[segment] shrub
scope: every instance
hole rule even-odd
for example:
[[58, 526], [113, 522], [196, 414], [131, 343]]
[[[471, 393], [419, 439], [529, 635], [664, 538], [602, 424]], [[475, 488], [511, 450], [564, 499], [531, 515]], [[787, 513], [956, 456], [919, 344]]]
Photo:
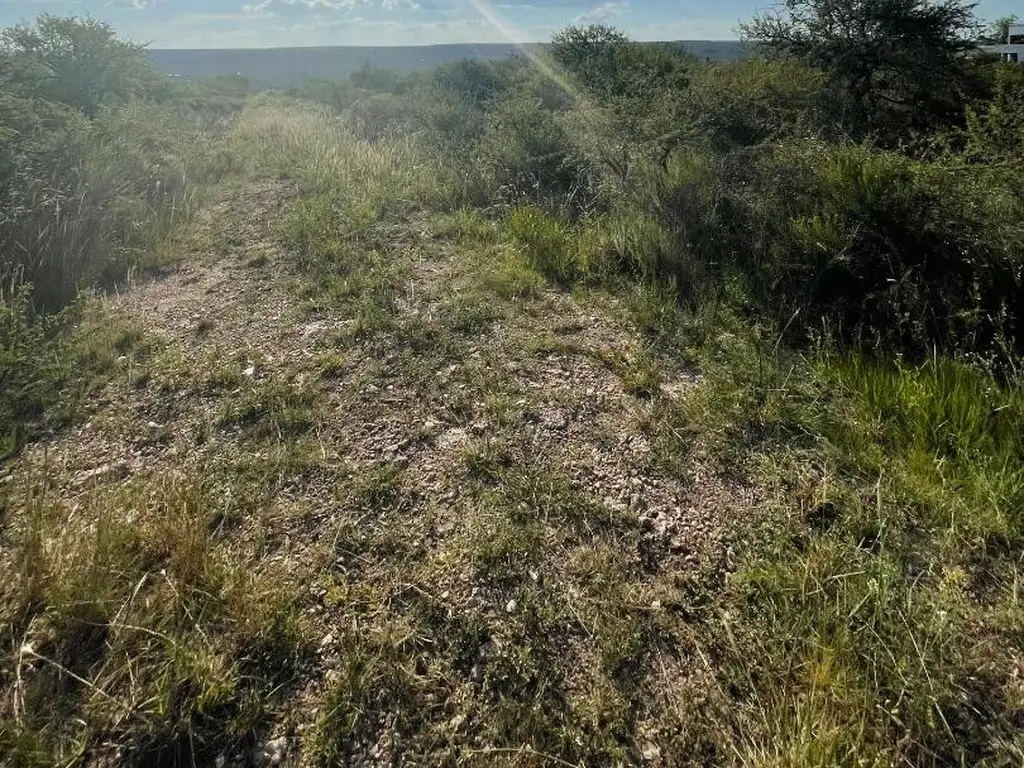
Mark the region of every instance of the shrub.
[[935, 167], [921, 166], [901, 155], [855, 147], [841, 147], [828, 152], [802, 211], [790, 219], [788, 236], [781, 233], [780, 241], [791, 245], [763, 277], [765, 285], [774, 285], [795, 299], [792, 308], [810, 311], [805, 325], [826, 320], [841, 338], [864, 338], [874, 343], [919, 353], [936, 344], [949, 349], [990, 348], [1000, 334], [1015, 327], [1022, 288], [1011, 259], [990, 240], [983, 221], [975, 213], [977, 201], [965, 200], [956, 190], [957, 178]]
[[10, 90], [24, 97], [66, 105], [90, 117], [95, 116], [103, 107], [116, 106], [137, 100], [169, 96], [169, 91], [165, 81], [145, 55], [144, 46], [120, 39], [110, 25], [94, 19], [55, 16], [43, 13], [34, 24], [11, 27], [0, 32], [0, 57], [6, 60], [9, 76], [0, 81], [4, 90]]
[[411, 117], [409, 107], [404, 99], [389, 93], [370, 95], [354, 103], [347, 109], [346, 115], [355, 135], [367, 141], [374, 141], [398, 136], [408, 131]]
[[90, 122], [65, 109], [44, 103], [9, 100], [19, 111], [5, 113], [1, 120], [15, 122], [18, 139], [7, 151], [5, 177], [0, 179], [0, 250], [5, 256], [3, 280], [20, 279], [33, 283], [36, 309], [45, 310], [63, 307], [83, 286], [120, 277], [138, 258], [139, 250], [150, 244], [154, 230], [173, 219], [186, 217], [196, 188], [185, 157], [196, 156], [186, 137], [174, 130], [174, 112], [171, 108], [130, 105], [103, 113]]
[[452, 94], [459, 101], [477, 108], [484, 108], [504, 94], [509, 86], [511, 78], [521, 64], [516, 59], [505, 62], [491, 62], [466, 59], [460, 61], [443, 64], [434, 71], [431, 77], [432, 82], [439, 88]]
[[572, 237], [566, 227], [554, 218], [533, 206], [524, 206], [516, 209], [510, 214], [506, 222], [507, 230], [513, 238], [522, 245], [529, 261], [537, 270], [550, 279], [563, 283], [570, 282], [580, 275], [579, 263], [575, 256]]
[[734, 148], [811, 135], [818, 132], [826, 123], [822, 114], [823, 76], [816, 70], [793, 61], [765, 61], [756, 59], [745, 61], [696, 67], [691, 72], [691, 87], [681, 98], [682, 103], [678, 108], [689, 138], [707, 145], [712, 151], [724, 152]]
[[960, 119], [971, 51], [975, 50], [973, 5], [965, 0], [860, 0], [840, 5], [819, 0], [790, 0], [740, 26], [743, 37], [756, 42], [764, 54], [781, 60], [797, 59], [826, 74], [830, 121], [856, 139], [875, 137], [893, 147], [917, 131], [930, 131]]
[[995, 161], [1020, 159], [1024, 154], [1024, 80], [1012, 65], [1004, 65], [995, 70], [993, 92], [990, 99], [980, 108], [968, 108], [966, 119], [966, 141], [965, 154], [973, 160]]
[[195, 133], [181, 130], [178, 109], [140, 101], [168, 95], [162, 79], [153, 72], [141, 47], [119, 40], [109, 27], [99, 22], [42, 15], [35, 26], [15, 27], [2, 32], [0, 91], [0, 243], [0, 281], [23, 280], [32, 284], [35, 310], [58, 309], [73, 298], [80, 287], [121, 276], [137, 259], [139, 250], [166, 221], [187, 215], [194, 183], [185, 159], [199, 155], [189, 138]]
[[650, 213], [657, 216], [676, 244], [670, 259], [656, 267], [664, 276], [703, 284], [724, 286], [729, 275], [739, 275], [754, 306], [787, 329], [790, 342], [804, 342], [824, 329], [835, 338], [919, 355], [933, 348], [1000, 355], [1016, 344], [1019, 352], [1022, 303], [1021, 253], [1020, 200], [1007, 190], [1008, 180], [969, 170], [957, 161], [922, 163], [902, 154], [855, 145], [830, 146], [817, 141], [796, 141], [735, 151], [720, 156], [674, 155], [667, 171], [652, 170], [637, 182]]
[[326, 105], [339, 113], [354, 103], [358, 97], [358, 92], [354, 84], [350, 81], [337, 82], [324, 79], [312, 79], [307, 81], [300, 86], [288, 91], [289, 95], [301, 100], [314, 102]]
[[574, 202], [577, 206], [589, 196], [592, 184], [588, 166], [575, 152], [573, 142], [552, 112], [537, 108], [535, 101], [525, 96], [516, 96], [500, 104], [490, 117], [479, 151], [479, 160], [484, 164], [485, 176], [490, 187], [502, 203], [513, 204], [523, 201], [542, 202], [554, 209], [570, 207]]

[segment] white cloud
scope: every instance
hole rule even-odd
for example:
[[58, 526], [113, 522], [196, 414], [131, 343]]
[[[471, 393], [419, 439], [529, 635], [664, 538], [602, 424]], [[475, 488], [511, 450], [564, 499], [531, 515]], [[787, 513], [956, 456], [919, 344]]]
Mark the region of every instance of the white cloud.
[[593, 23], [606, 22], [612, 19], [622, 16], [628, 6], [628, 0], [620, 0], [617, 2], [605, 2], [578, 15], [573, 19], [574, 23]]
[[267, 10], [273, 0], [261, 0], [263, 1], [255, 4], [246, 4], [242, 6], [242, 13], [249, 16], [255, 16], [268, 15]]
[[[505, 32], [481, 18], [441, 18], [432, 21], [408, 20], [402, 17], [376, 18], [339, 14], [326, 11], [298, 20], [289, 20], [271, 13], [256, 15], [240, 12], [235, 14], [191, 13], [173, 18], [155, 28], [141, 24], [126, 26], [123, 31], [131, 38], [150, 40], [153, 48], [255, 48], [321, 46], [378, 46], [458, 43], [462, 44], [511, 42]], [[554, 28], [546, 26], [518, 28], [515, 42], [533, 42], [550, 38]]]

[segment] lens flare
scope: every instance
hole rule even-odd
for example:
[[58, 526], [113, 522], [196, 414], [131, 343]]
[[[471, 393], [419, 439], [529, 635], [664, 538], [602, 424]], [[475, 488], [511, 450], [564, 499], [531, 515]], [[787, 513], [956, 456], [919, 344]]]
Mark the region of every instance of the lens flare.
[[576, 87], [561, 73], [555, 70], [550, 64], [528, 47], [522, 43], [523, 36], [518, 28], [495, 11], [492, 5], [486, 0], [462, 0], [480, 15], [480, 17], [494, 28], [511, 43], [515, 45], [526, 58], [546, 77], [571, 97], [575, 102], [585, 102], [584, 94]]

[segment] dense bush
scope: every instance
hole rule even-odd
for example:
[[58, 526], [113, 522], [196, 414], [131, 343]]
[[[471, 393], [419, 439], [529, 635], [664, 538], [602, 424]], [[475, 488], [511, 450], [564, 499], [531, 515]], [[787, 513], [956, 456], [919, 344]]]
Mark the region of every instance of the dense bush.
[[976, 46], [970, 35], [975, 29], [972, 4], [964, 0], [853, 0], [841, 4], [825, 0], [785, 0], [774, 9], [753, 19], [741, 29], [769, 58], [798, 60], [824, 73], [827, 85], [826, 95], [831, 119], [854, 139], [872, 137], [893, 146], [914, 133], [933, 131], [937, 125], [957, 123], [962, 117], [965, 94], [970, 78], [970, 52]]
[[104, 107], [115, 106], [142, 99], [169, 96], [169, 89], [165, 81], [146, 58], [143, 46], [119, 39], [110, 25], [96, 20], [42, 14], [34, 24], [11, 27], [0, 32], [0, 56], [5, 62], [0, 68], [2, 90], [28, 98], [67, 105], [91, 118]]
[[109, 26], [89, 20], [64, 19], [43, 15], [35, 26], [10, 28], [2, 33], [0, 104], [0, 280], [32, 283], [36, 310], [57, 309], [73, 298], [78, 288], [123, 274], [140, 246], [146, 245], [155, 225], [186, 210], [191, 190], [187, 158], [198, 156], [187, 132], [181, 131], [182, 105], [167, 102], [170, 91], [148, 62], [141, 47], [119, 40]]
[[712, 152], [723, 152], [736, 148], [783, 140], [824, 134], [828, 132], [822, 112], [825, 108], [823, 88], [824, 79], [821, 73], [797, 62], [752, 60], [696, 68], [692, 73], [691, 86], [682, 98], [680, 107], [688, 141], [705, 145]]
[[[700, 63], [667, 47], [639, 45], [609, 27], [571, 28], [557, 35], [537, 65], [524, 59], [493, 64], [465, 62], [405, 80], [376, 75], [377, 91], [349, 107], [345, 116], [359, 135], [371, 140], [412, 133], [461, 180], [463, 201], [513, 211], [508, 232], [532, 243], [538, 223], [522, 212], [533, 206], [556, 216], [565, 248], [541, 247], [538, 266], [560, 281], [614, 265], [625, 275], [672, 282], [690, 299], [742, 286], [748, 308], [784, 328], [790, 342], [803, 343], [818, 335], [918, 355], [935, 348], [1004, 358], [1021, 350], [1022, 284], [1021, 187], [1017, 173], [1024, 122], [1024, 91], [1018, 71], [985, 61], [951, 63], [949, 58], [964, 47], [962, 5], [952, 1], [941, 13], [914, 2], [902, 10], [916, 26], [899, 39], [916, 52], [923, 45], [946, 67], [930, 124], [914, 123], [915, 143], [886, 150], [902, 114], [887, 99], [911, 99], [927, 80], [876, 82], [859, 97], [856, 132], [847, 124], [853, 113], [836, 109], [836, 91], [859, 59], [822, 66], [827, 51], [846, 50], [842, 35], [819, 36], [832, 11], [800, 0], [789, 11], [800, 16], [801, 47], [785, 57], [716, 64]], [[906, 52], [884, 51], [875, 32], [865, 36], [863, 57], [882, 57], [886, 67], [896, 67]], [[867, 19], [885, 12], [887, 0], [871, 1], [851, 10]], [[960, 119], [948, 116], [955, 90]], [[761, 33], [786, 31], [761, 24]]]
[[210, 134], [240, 106], [239, 83], [194, 84], [175, 90], [152, 67], [140, 46], [119, 39], [110, 27], [97, 21], [42, 15], [36, 24], [0, 31], [0, 375], [0, 455], [17, 445], [25, 425], [38, 420], [55, 399], [67, 372], [56, 363], [59, 357], [67, 361], [65, 332], [73, 323], [61, 310], [74, 302], [80, 290], [122, 279], [130, 268], [145, 262], [158, 241], [194, 208], [198, 184], [208, 171], [204, 157]]
[[943, 163], [920, 163], [900, 154], [854, 145], [828, 146], [813, 142], [779, 147], [727, 180], [727, 209], [733, 221], [739, 215], [743, 226], [725, 221], [722, 225], [745, 235], [746, 243], [734, 243], [736, 266], [745, 277], [750, 293], [780, 324], [799, 312], [791, 330], [824, 330], [845, 341], [859, 341], [919, 354], [936, 345], [949, 350], [992, 350], [1009, 338], [1018, 337], [1022, 293], [1019, 243], [1010, 242], [994, 208], [992, 186], [965, 184], [962, 168]]

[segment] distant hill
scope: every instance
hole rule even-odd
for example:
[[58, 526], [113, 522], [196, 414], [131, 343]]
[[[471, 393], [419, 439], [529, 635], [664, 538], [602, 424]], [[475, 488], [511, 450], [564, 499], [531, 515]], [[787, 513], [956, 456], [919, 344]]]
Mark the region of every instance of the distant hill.
[[[191, 79], [241, 74], [257, 87], [281, 88], [296, 85], [313, 78], [340, 79], [365, 67], [390, 69], [402, 73], [431, 69], [443, 63], [466, 58], [485, 60], [500, 60], [527, 51], [538, 51], [544, 47], [539, 44], [523, 46], [504, 44], [461, 45], [446, 45], [393, 47], [320, 47], [249, 49], [151, 50], [150, 54], [157, 67], [165, 73]], [[680, 41], [675, 43], [699, 58], [715, 60], [733, 60], [743, 57], [745, 45], [737, 41]]]
[[738, 40], [725, 40], [721, 41], [679, 41], [673, 44], [681, 47], [698, 58], [714, 61], [734, 61], [742, 58], [748, 54], [748, 45]]

